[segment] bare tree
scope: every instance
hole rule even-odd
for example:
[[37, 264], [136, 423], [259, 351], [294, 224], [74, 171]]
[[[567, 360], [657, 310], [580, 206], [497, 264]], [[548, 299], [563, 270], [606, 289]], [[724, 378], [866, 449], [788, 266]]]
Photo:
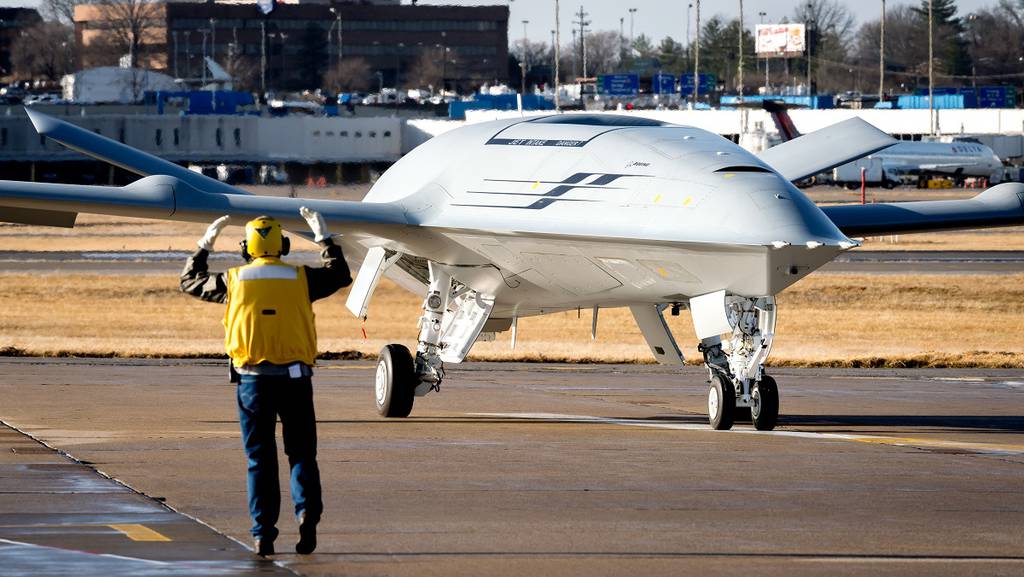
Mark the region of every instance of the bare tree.
[[106, 28], [106, 35], [112, 48], [120, 51], [120, 55], [128, 55], [130, 67], [136, 67], [147, 44], [155, 43], [159, 32], [165, 27], [163, 4], [149, 0], [101, 0], [96, 6], [98, 19], [103, 21]]
[[57, 80], [64, 74], [71, 72], [70, 57], [73, 46], [71, 28], [58, 22], [42, 22], [23, 31], [11, 46], [11, 60], [15, 75], [20, 78]]
[[335, 92], [358, 92], [368, 90], [371, 84], [370, 66], [366, 60], [361, 58], [344, 58], [341, 63], [330, 70], [324, 77], [324, 83], [327, 88]]
[[89, 3], [89, 0], [43, 0], [40, 4], [40, 11], [45, 18], [49, 20], [55, 20], [68, 25], [73, 24], [74, 10], [77, 5]]
[[618, 65], [621, 45], [618, 32], [608, 30], [595, 32], [587, 35], [587, 72], [591, 74], [600, 74], [614, 72]]
[[440, 59], [440, 50], [426, 50], [421, 52], [416, 61], [406, 75], [406, 88], [418, 88], [429, 87], [440, 88], [442, 84], [443, 68]]

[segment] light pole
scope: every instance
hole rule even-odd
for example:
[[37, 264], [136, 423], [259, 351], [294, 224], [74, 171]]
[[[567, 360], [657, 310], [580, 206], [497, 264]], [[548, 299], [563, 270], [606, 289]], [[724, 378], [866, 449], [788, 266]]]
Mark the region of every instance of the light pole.
[[928, 47], [929, 51], [928, 60], [928, 73], [929, 77], [928, 82], [929, 107], [930, 129], [930, 133], [934, 135], [935, 131], [933, 88], [934, 88], [933, 81], [933, 0], [928, 0]]
[[697, 105], [699, 93], [699, 80], [700, 32], [700, 0], [696, 0], [696, 17], [695, 26], [696, 30], [695, 45], [694, 74], [693, 105], [695, 110]]
[[742, 103], [743, 97], [743, 38], [744, 32], [743, 9], [743, 0], [739, 0], [739, 19], [738, 42], [738, 93], [739, 99]]
[[397, 115], [399, 108], [400, 75], [400, 63], [401, 53], [404, 51], [405, 43], [399, 42], [396, 47], [395, 56], [396, 69], [395, 88], [395, 110]]
[[260, 48], [261, 48], [260, 71], [260, 77], [261, 99], [265, 98], [266, 92], [266, 42], [265, 17], [260, 20], [261, 39]]
[[184, 37], [186, 56], [186, 78], [191, 79], [191, 70], [190, 37], [191, 30], [185, 30], [183, 33]]
[[[770, 86], [769, 77], [769, 65], [770, 59], [767, 54], [765, 57], [765, 95], [769, 94], [769, 84]], [[760, 19], [760, 24], [764, 25], [764, 19], [767, 15], [767, 13], [761, 10], [758, 14]]]
[[635, 42], [634, 27], [634, 17], [638, 9], [634, 7], [635, 8], [629, 8], [628, 11], [630, 15], [630, 43], [629, 52], [631, 56]]
[[216, 62], [216, 42], [215, 25], [216, 21], [213, 17], [209, 18], [210, 30], [211, 43], [210, 44], [210, 56], [213, 61]]
[[881, 0], [880, 40], [880, 56], [879, 79], [879, 93], [878, 98], [879, 102], [882, 102], [884, 95], [885, 60], [885, 24], [886, 4], [885, 0]]
[[442, 40], [441, 48], [442, 46], [442, 99], [444, 98], [444, 94], [446, 90], [446, 72], [448, 57], [448, 50], [446, 38], [447, 32], [442, 30], [441, 34]]
[[559, 0], [555, 0], [555, 20], [556, 24], [554, 49], [555, 49], [554, 100], [556, 112], [560, 112], [560, 97], [559, 93], [560, 85], [560, 19]]
[[201, 29], [200, 32], [202, 35], [202, 81], [202, 85], [205, 86], [207, 82], [207, 68], [206, 64], [207, 48], [206, 42], [209, 31], [208, 29]]
[[332, 14], [335, 14], [335, 18], [327, 34], [328, 46], [330, 47], [332, 40], [332, 34], [336, 27], [337, 31], [336, 39], [337, 41], [336, 60], [336, 67], [340, 70], [342, 59], [342, 23], [340, 9], [332, 6], [329, 9]]
[[691, 10], [693, 7], [693, 3], [688, 3], [687, 8], [686, 37], [686, 53], [687, 65], [688, 69], [692, 64], [691, 59], [691, 35], [690, 31], [691, 15]]
[[806, 81], [807, 87], [807, 93], [809, 97], [812, 91], [811, 88], [811, 68], [813, 37], [813, 29], [814, 29], [812, 17], [813, 4], [809, 1], [807, 5], [808, 10], [807, 37], [807, 66], [806, 73], [807, 77]]
[[976, 23], [977, 17], [975, 13], [971, 13], [968, 17], [971, 35], [972, 37], [972, 52], [971, 56], [972, 60], [972, 87], [976, 89], [976, 71], [977, 49], [977, 42]]
[[287, 68], [286, 65], [286, 41], [288, 37], [287, 33], [278, 31], [281, 42], [281, 65], [280, 82], [283, 90], [286, 83]]
[[524, 97], [526, 93], [526, 70], [528, 62], [528, 42], [527, 27], [530, 20], [522, 20], [523, 28], [523, 47], [522, 58], [520, 62], [521, 74], [521, 93]]
[[619, 45], [620, 51], [619, 49], [620, 62], [625, 59], [625, 50], [624, 25], [625, 17], [620, 17], [620, 24]]

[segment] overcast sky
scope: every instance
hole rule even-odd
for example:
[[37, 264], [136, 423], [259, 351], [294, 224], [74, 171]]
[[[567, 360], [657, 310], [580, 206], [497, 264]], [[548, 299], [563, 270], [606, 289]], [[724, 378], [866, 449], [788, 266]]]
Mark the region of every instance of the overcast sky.
[[[571, 28], [574, 15], [582, 5], [587, 13], [593, 30], [618, 30], [621, 18], [625, 18], [625, 35], [630, 35], [630, 20], [629, 7], [638, 9], [633, 18], [635, 35], [646, 34], [657, 41], [671, 34], [678, 42], [686, 38], [687, 6], [694, 0], [561, 0], [563, 42], [567, 42], [571, 36]], [[526, 30], [532, 40], [550, 41], [550, 31], [555, 28], [554, 0], [435, 0], [419, 0], [420, 5], [511, 5], [510, 35], [513, 42], [523, 36], [522, 20], [530, 20]], [[801, 0], [744, 0], [745, 23], [752, 27], [760, 20], [759, 12], [767, 12], [765, 22], [772, 22], [793, 14]], [[861, 22], [877, 19], [880, 8], [879, 0], [846, 0], [846, 4]], [[715, 14], [730, 18], [736, 17], [739, 11], [738, 2], [706, 1], [702, 1], [702, 21]], [[958, 0], [957, 5], [961, 14], [997, 4], [997, 0]], [[0, 0], [0, 6], [38, 6], [38, 0]], [[904, 3], [899, 0], [888, 0], [889, 7]], [[691, 9], [691, 23], [696, 16]], [[407, 5], [411, 0], [401, 0]]]

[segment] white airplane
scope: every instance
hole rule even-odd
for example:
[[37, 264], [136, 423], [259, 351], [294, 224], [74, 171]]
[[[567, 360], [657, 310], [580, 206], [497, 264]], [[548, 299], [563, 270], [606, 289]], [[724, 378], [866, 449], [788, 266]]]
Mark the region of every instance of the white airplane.
[[378, 412], [387, 417], [407, 417], [416, 396], [440, 389], [444, 363], [462, 362], [475, 342], [488, 333], [513, 330], [521, 317], [582, 308], [629, 307], [657, 361], [682, 366], [684, 358], [663, 318], [664, 310], [690, 309], [710, 383], [708, 399], [709, 420], [715, 429], [730, 429], [739, 411], [748, 409], [756, 429], [773, 429], [780, 409], [777, 385], [764, 369], [775, 334], [775, 295], [858, 243], [850, 237], [891, 233], [1024, 224], [1024, 184], [1001, 184], [970, 200], [817, 207], [792, 182], [894, 144], [895, 140], [856, 118], [791, 141], [754, 156], [725, 139], [702, 130], [633, 117], [579, 114], [498, 121], [467, 126], [436, 137], [415, 149], [385, 172], [362, 202], [263, 197], [250, 194], [57, 119], [30, 110], [29, 115], [39, 133], [86, 154], [146, 176], [124, 188], [0, 181], [0, 221], [73, 227], [77, 212], [201, 222], [229, 213], [237, 225], [259, 215], [272, 215], [297, 235], [307, 231], [298, 209], [304, 205], [321, 212], [335, 230], [347, 231], [342, 241], [349, 259], [362, 263], [346, 304], [356, 316], [366, 316], [373, 291], [382, 274], [425, 297], [416, 354], [397, 344], [382, 349], [375, 384]]
[[[859, 181], [860, 166], [868, 166], [867, 161], [878, 159], [881, 163], [881, 184], [887, 186], [898, 184], [903, 176], [917, 176], [920, 180], [932, 177], [953, 177], [959, 185], [967, 177], [979, 177], [987, 179], [989, 183], [996, 184], [1002, 180], [1003, 163], [990, 147], [977, 142], [961, 141], [950, 142], [900, 141], [892, 146], [839, 167], [838, 172], [857, 176], [854, 180]], [[771, 115], [781, 138], [785, 142], [801, 136], [783, 104], [778, 102], [766, 101], [762, 105]]]

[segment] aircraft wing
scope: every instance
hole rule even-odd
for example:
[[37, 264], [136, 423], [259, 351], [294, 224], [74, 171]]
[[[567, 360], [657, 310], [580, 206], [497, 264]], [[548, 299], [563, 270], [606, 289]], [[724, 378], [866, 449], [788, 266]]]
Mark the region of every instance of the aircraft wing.
[[788, 141], [759, 153], [758, 157], [771, 166], [781, 175], [791, 181], [798, 181], [897, 144], [897, 140], [866, 122], [858, 118], [853, 118]]
[[1003, 183], [990, 188], [973, 198], [964, 200], [906, 202], [857, 205], [821, 206], [821, 210], [829, 217], [844, 234], [851, 237], [951, 230], [961, 229], [1024, 225], [1024, 183]]
[[395, 228], [409, 225], [404, 208], [394, 204], [276, 197], [201, 191], [173, 176], [156, 175], [147, 177], [123, 187], [90, 186], [9, 181], [0, 181], [0, 221], [70, 227], [74, 225], [76, 214], [80, 212], [205, 223], [225, 214], [232, 216], [233, 224], [241, 224], [260, 215], [270, 215], [280, 220], [286, 229], [305, 232], [307, 226], [299, 214], [299, 206], [305, 206], [318, 211], [338, 230], [393, 238], [400, 235]]

